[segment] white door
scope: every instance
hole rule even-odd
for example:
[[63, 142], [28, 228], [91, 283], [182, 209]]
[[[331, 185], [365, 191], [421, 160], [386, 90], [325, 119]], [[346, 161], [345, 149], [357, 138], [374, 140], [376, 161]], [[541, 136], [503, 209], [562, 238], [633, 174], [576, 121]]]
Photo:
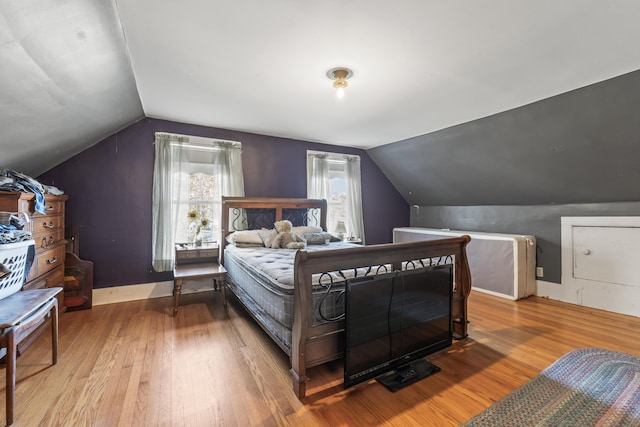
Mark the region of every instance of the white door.
[[611, 227], [589, 226], [575, 226], [572, 228], [573, 234], [573, 276], [577, 279], [582, 279], [600, 282], [640, 286], [640, 231], [639, 227]]

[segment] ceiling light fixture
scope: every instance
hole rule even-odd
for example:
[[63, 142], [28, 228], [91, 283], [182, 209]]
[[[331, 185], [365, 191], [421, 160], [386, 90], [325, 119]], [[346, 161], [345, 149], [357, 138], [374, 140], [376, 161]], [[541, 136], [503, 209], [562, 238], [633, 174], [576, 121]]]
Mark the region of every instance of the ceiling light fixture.
[[352, 70], [344, 67], [337, 67], [331, 69], [327, 72], [327, 76], [332, 80], [334, 80], [333, 87], [337, 89], [336, 95], [339, 99], [344, 97], [344, 89], [348, 87], [347, 79], [349, 79], [353, 74]]

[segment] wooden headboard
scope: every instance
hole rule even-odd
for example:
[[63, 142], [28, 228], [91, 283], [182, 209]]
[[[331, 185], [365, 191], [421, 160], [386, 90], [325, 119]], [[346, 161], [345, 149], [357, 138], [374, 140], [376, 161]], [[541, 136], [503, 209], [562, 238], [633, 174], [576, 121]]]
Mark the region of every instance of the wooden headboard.
[[[248, 229], [273, 228], [273, 222], [288, 219], [295, 225], [314, 225], [319, 226], [326, 231], [327, 209], [327, 200], [315, 199], [247, 197], [222, 197], [222, 211], [220, 253], [220, 263], [222, 263], [226, 237], [231, 233], [238, 230]], [[253, 213], [258, 213], [254, 218], [261, 218], [260, 222], [246, 221], [247, 217], [251, 217]], [[315, 223], [311, 224], [307, 222], [310, 217], [315, 219]], [[240, 224], [242, 217], [246, 220]], [[312, 211], [311, 215], [305, 214]]]

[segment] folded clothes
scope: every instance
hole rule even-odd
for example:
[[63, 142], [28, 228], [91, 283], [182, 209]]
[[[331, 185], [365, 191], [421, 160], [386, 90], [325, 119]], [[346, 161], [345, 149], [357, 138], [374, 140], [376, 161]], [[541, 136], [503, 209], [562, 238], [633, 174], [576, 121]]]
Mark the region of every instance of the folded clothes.
[[19, 172], [9, 169], [0, 169], [0, 177], [10, 178], [12, 182], [7, 182], [3, 184], [0, 184], [0, 190], [30, 192], [35, 195], [35, 211], [44, 214], [46, 210], [43, 185], [36, 180]]
[[21, 218], [17, 216], [11, 214], [10, 219], [10, 225], [11, 225], [15, 226], [17, 230], [22, 230], [24, 227], [28, 222], [28, 218]]
[[[0, 244], [5, 244], [18, 242], [26, 240], [31, 239], [31, 233], [29, 232], [15, 229], [13, 226], [0, 225]], [[13, 227], [13, 229], [8, 228]]]
[[43, 185], [45, 193], [47, 194], [58, 195], [63, 195], [64, 193], [65, 192], [54, 186], [44, 185]]

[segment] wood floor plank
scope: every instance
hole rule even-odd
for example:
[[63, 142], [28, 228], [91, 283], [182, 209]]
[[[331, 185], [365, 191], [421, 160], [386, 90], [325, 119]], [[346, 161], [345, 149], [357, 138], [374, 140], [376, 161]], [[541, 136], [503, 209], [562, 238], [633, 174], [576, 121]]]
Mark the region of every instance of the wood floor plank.
[[[65, 313], [60, 316], [59, 363], [51, 367], [50, 339], [44, 333], [17, 360], [16, 422], [17, 426], [284, 426], [440, 426], [457, 425], [479, 412], [531, 378], [569, 350], [582, 347], [598, 347], [640, 355], [640, 319], [533, 297], [516, 302], [473, 292], [469, 302], [469, 337], [429, 357], [442, 371], [393, 394], [374, 381], [346, 390], [342, 386], [343, 366], [340, 360], [309, 369], [308, 396], [301, 401], [294, 396], [287, 357], [239, 306], [231, 303], [224, 309], [220, 291], [183, 295], [177, 316], [171, 316], [172, 297], [99, 306], [89, 310]], [[0, 420], [5, 418], [2, 404]]]

